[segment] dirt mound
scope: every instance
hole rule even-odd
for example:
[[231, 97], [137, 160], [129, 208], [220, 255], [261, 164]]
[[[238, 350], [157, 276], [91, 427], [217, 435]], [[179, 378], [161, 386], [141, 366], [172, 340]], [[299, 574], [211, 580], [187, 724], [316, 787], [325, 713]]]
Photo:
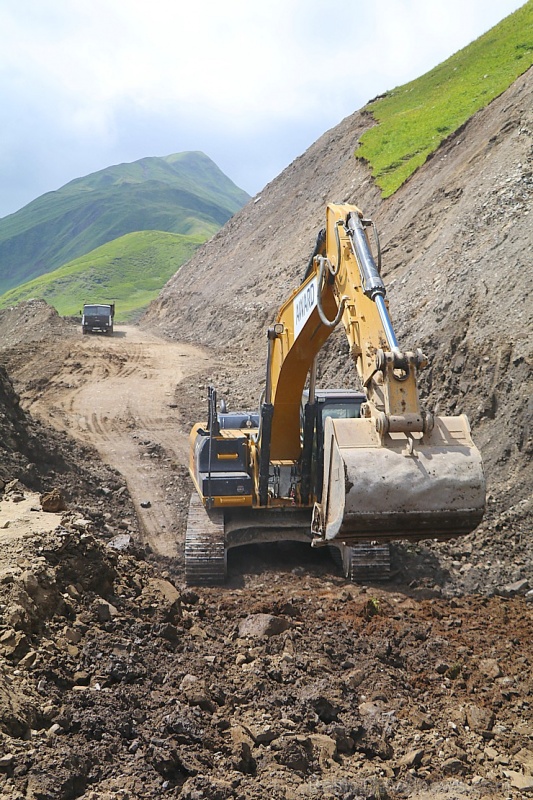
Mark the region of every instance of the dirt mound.
[[55, 309], [42, 300], [29, 300], [7, 309], [0, 310], [0, 339], [3, 348], [13, 348], [22, 343], [25, 347], [33, 341], [49, 340], [55, 336], [63, 339], [68, 331], [72, 331], [75, 324], [74, 320], [68, 320], [59, 316]]

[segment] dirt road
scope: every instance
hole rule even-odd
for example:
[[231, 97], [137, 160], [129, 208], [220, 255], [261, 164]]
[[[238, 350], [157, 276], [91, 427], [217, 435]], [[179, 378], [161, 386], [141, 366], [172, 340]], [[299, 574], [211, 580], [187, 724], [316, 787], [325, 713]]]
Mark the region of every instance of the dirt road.
[[70, 340], [68, 357], [38, 395], [27, 404], [33, 415], [70, 434], [83, 443], [94, 446], [104, 460], [124, 476], [135, 504], [146, 542], [159, 555], [173, 557], [177, 555], [180, 545], [176, 522], [176, 503], [181, 499], [177, 483], [181, 484], [187, 462], [188, 432], [180, 426], [179, 413], [175, 401], [176, 385], [208, 366], [209, 357], [206, 351], [190, 345], [172, 342], [132, 326], [118, 326], [113, 337], [93, 335]]

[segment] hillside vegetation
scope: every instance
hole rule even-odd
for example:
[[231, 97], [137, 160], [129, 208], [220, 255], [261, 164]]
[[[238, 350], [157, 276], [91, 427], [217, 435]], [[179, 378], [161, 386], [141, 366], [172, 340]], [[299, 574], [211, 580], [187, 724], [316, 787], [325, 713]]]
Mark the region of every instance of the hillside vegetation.
[[203, 240], [202, 236], [188, 236], [158, 231], [141, 231], [122, 236], [63, 266], [5, 293], [0, 299], [0, 308], [6, 308], [33, 298], [44, 299], [63, 316], [77, 315], [84, 302], [116, 302], [116, 321], [126, 321], [138, 315], [158, 294], [161, 288], [166, 282], [193, 253]]
[[511, 84], [533, 64], [533, 0], [529, 0], [526, 4], [469, 45], [423, 76], [391, 91], [369, 103], [365, 109], [379, 123], [363, 134], [356, 155], [369, 163], [373, 175], [385, 198], [394, 193], [440, 144], [444, 139], [454, 132], [479, 110], [505, 91]]
[[156, 230], [208, 239], [249, 199], [248, 195], [233, 184], [205, 154], [198, 152], [187, 152], [160, 158], [145, 158], [133, 163], [113, 166], [73, 181], [56, 191], [45, 194], [15, 213], [0, 220], [0, 292], [4, 292], [68, 263], [115, 239], [136, 231]]

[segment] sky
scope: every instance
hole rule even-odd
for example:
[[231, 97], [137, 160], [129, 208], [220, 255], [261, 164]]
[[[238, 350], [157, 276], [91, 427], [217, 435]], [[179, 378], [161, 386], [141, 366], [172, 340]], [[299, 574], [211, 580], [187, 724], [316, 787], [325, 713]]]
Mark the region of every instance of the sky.
[[424, 74], [524, 4], [524, 0], [350, 0], [339, 3], [323, 0], [149, 0], [0, 0], [0, 218], [12, 213], [46, 192], [56, 190], [71, 180], [115, 164], [191, 150], [203, 150], [233, 182], [253, 196], [324, 133], [375, 96]]

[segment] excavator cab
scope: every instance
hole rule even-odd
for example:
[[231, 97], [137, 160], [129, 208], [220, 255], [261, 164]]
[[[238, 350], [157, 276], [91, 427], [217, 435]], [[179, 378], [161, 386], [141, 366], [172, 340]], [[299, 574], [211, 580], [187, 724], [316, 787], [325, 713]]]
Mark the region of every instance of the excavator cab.
[[[353, 419], [360, 418], [362, 405], [366, 400], [365, 394], [354, 390], [344, 389], [314, 389], [315, 404], [314, 421], [314, 436], [312, 458], [312, 490], [317, 500], [321, 498], [323, 479], [324, 430], [327, 418], [336, 419]], [[309, 390], [305, 389], [302, 396], [301, 419], [301, 429], [302, 435], [305, 427], [305, 409], [309, 401]]]

